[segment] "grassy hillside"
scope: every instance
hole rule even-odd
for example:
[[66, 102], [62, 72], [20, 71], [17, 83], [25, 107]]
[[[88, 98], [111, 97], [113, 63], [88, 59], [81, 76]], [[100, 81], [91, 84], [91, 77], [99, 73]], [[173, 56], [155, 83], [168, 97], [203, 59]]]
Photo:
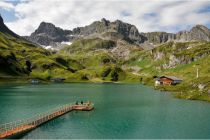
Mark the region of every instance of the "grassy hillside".
[[[187, 99], [196, 99], [210, 101], [210, 52], [210, 42], [197, 41], [180, 43], [181, 42], [169, 42], [161, 45], [151, 50], [142, 50], [141, 47], [136, 46], [120, 41], [106, 40], [98, 38], [86, 39], [80, 39], [76, 41], [71, 45], [66, 47], [58, 52], [52, 52], [41, 48], [22, 39], [18, 39], [11, 36], [0, 33], [0, 81], [5, 81], [11, 79], [14, 81], [14, 79], [27, 82], [34, 77], [48, 82], [51, 78], [61, 77], [66, 78], [66, 82], [137, 82], [139, 83], [142, 78], [142, 82], [152, 86], [154, 83], [153, 76], [169, 75], [178, 77], [184, 80], [182, 83], [176, 86], [161, 86], [157, 88], [161, 90], [173, 91], [175, 92], [174, 96]], [[197, 68], [199, 72], [199, 77], [197, 77]]]
[[[77, 41], [70, 46], [69, 50], [67, 46], [67, 50], [59, 52], [54, 52], [48, 51], [28, 42], [24, 40], [15, 38], [11, 36], [0, 33], [0, 81], [5, 81], [11, 79], [15, 79], [19, 81], [27, 81], [33, 78], [37, 78], [44, 81], [48, 81], [52, 78], [61, 77], [66, 78], [66, 82], [119, 82], [126, 81], [131, 79], [135, 79], [135, 77], [124, 71], [120, 67], [114, 58], [110, 55], [108, 51], [104, 51], [103, 49], [109, 49], [109, 47], [114, 47], [115, 42], [98, 39], [85, 40], [81, 41]], [[109, 68], [110, 69], [109, 73], [104, 75], [105, 71]]]
[[116, 43], [114, 41], [108, 40], [103, 40], [99, 38], [95, 38], [91, 39], [81, 39], [77, 40], [71, 45], [65, 48], [65, 51], [68, 51], [70, 53], [81, 53], [82, 51], [85, 52], [101, 49], [108, 49], [112, 48], [116, 46]]
[[[170, 42], [162, 45], [152, 50], [148, 51], [144, 51], [137, 54], [133, 53], [133, 58], [129, 60], [124, 62], [124, 66], [125, 65], [132, 67], [137, 65], [140, 69], [138, 73], [144, 80], [144, 82], [150, 85], [154, 85], [153, 77], [156, 76], [169, 75], [178, 77], [184, 80], [180, 85], [174, 86], [163, 86], [157, 87], [161, 90], [173, 91], [176, 92], [175, 96], [179, 98], [194, 99], [205, 100], [210, 101], [210, 60], [210, 42], [190, 42], [180, 43]], [[199, 76], [197, 79], [197, 68], [199, 72]], [[200, 88], [203, 87], [203, 89]]]
[[25, 41], [25, 40], [14, 38], [8, 35], [2, 34], [1, 32], [0, 37], [0, 63], [1, 67], [0, 74], [2, 80], [10, 77], [11, 76], [15, 76], [16, 78], [23, 77], [27, 79], [33, 78], [37, 78], [45, 80], [47, 80], [52, 77], [56, 77], [65, 74], [64, 77], [65, 77], [69, 74], [73, 73], [72, 69], [76, 70], [81, 68], [80, 64], [75, 61], [71, 59], [65, 58], [63, 58], [63, 56], [58, 55], [46, 50], [42, 49], [42, 48], [30, 43]]
[[139, 77], [134, 75], [128, 71], [126, 71], [121, 68], [121, 64], [119, 60], [110, 52], [112, 49], [116, 47], [116, 42], [111, 40], [105, 40], [98, 38], [95, 38], [91, 39], [81, 39], [76, 41], [71, 45], [66, 47], [60, 51], [60, 54], [66, 55], [77, 60], [79, 62], [86, 68], [82, 71], [85, 76], [89, 79], [93, 79], [90, 81], [103, 82], [137, 82], [139, 81]]

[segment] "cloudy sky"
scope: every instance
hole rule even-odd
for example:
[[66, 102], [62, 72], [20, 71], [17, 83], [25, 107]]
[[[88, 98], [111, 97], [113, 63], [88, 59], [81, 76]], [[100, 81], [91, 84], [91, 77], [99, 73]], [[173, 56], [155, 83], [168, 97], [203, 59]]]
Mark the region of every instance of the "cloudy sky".
[[197, 24], [203, 24], [210, 28], [210, 0], [151, 0], [0, 0], [0, 12], [6, 24], [12, 30], [20, 35], [28, 35], [32, 33], [39, 25], [43, 21], [52, 23], [62, 28], [67, 29], [71, 29], [75, 27], [87, 25], [93, 22], [93, 21], [102, 19], [103, 17], [112, 21], [119, 19], [126, 22], [136, 25], [140, 32], [160, 31], [175, 32], [185, 29], [189, 29], [193, 26]]

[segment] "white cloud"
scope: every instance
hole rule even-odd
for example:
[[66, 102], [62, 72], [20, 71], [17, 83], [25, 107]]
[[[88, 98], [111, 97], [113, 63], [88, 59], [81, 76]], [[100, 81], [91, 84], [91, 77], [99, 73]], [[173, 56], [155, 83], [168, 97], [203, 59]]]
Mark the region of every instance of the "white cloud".
[[[197, 24], [210, 24], [210, 12], [198, 12], [204, 8], [210, 6], [210, 1], [181, 1], [167, 0], [169, 1], [157, 0], [152, 1], [146, 0], [141, 1], [135, 0], [107, 0], [51, 0], [33, 0], [24, 2], [18, 4], [13, 7], [15, 12], [18, 19], [12, 22], [6, 23], [12, 30], [21, 35], [28, 35], [34, 31], [39, 25], [43, 21], [50, 22], [62, 28], [67, 29], [71, 29], [75, 27], [87, 25], [91, 23], [96, 20], [99, 20], [104, 17], [110, 20], [114, 20], [119, 19], [132, 24], [136, 25], [140, 32], [159, 31], [161, 30], [174, 32], [181, 29]], [[124, 16], [123, 13], [128, 13]]]
[[3, 1], [0, 1], [0, 8], [5, 9], [3, 10], [8, 10], [8, 11], [14, 8], [13, 4]]

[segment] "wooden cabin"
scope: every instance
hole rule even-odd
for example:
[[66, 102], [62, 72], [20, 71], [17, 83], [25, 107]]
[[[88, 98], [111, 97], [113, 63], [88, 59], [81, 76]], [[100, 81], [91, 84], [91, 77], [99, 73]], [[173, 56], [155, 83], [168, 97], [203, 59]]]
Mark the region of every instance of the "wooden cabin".
[[162, 85], [174, 85], [178, 84], [182, 82], [182, 79], [180, 79], [174, 76], [163, 76], [155, 78], [155, 86]]
[[65, 81], [67, 79], [63, 78], [51, 78], [50, 81], [53, 82], [60, 83]]

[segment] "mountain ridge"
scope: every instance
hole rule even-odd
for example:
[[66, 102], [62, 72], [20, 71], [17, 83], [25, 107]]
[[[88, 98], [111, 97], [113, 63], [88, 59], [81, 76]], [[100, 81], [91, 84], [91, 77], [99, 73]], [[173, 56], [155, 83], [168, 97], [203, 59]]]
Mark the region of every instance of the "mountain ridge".
[[[204, 100], [206, 101], [210, 101], [210, 79], [209, 75], [210, 69], [210, 42], [205, 40], [208, 40], [209, 29], [204, 26], [200, 25], [197, 26], [188, 31], [184, 31], [180, 34], [187, 37], [185, 39], [191, 40], [187, 42], [181, 42], [173, 41], [174, 34], [168, 34], [173, 37], [167, 37], [168, 33], [164, 32], [155, 32], [154, 34], [161, 37], [154, 41], [157, 41], [162, 38], [159, 42], [164, 42], [149, 50], [134, 42], [130, 42], [124, 39], [125, 35], [112, 31], [100, 33], [98, 38], [98, 34], [83, 36], [79, 32], [76, 36], [70, 35], [72, 37], [79, 37], [69, 45], [68, 45], [58, 51], [53, 51], [44, 49], [37, 45], [18, 37], [15, 37], [14, 33], [4, 25], [3, 20], [1, 20], [1, 28], [0, 37], [0, 81], [6, 82], [5, 81], [13, 82], [15, 79], [22, 78], [20, 81], [28, 82], [32, 79], [38, 79], [44, 82], [50, 82], [50, 79], [60, 77], [65, 78], [67, 82], [121, 82], [138, 83], [140, 82], [149, 85], [154, 85], [154, 79], [152, 78], [162, 75], [172, 75], [183, 79], [183, 81], [180, 85], [172, 86], [164, 86], [158, 87], [162, 90], [176, 91], [178, 99], [179, 98]], [[49, 38], [56, 38], [58, 32], [65, 32], [64, 30], [57, 28], [52, 24], [42, 23], [43, 28], [38, 34], [49, 36]], [[199, 69], [199, 78], [196, 77], [196, 68]], [[53, 29], [46, 33], [45, 26]], [[202, 41], [191, 41], [192, 39], [205, 39]], [[131, 28], [122, 30], [129, 31]], [[72, 33], [67, 31], [68, 35]], [[125, 34], [129, 35], [129, 32]]]
[[[102, 17], [101, 21], [95, 21], [89, 25], [87, 25], [83, 27], [77, 27], [71, 30], [64, 30], [58, 27], [57, 27], [51, 23], [41, 22], [39, 26], [30, 36], [26, 37], [26, 39], [27, 39], [38, 44], [47, 46], [50, 45], [56, 45], [64, 41], [67, 42], [71, 42], [79, 38], [91, 38], [98, 37], [106, 39], [112, 39], [112, 36], [108, 36], [107, 34], [115, 33], [115, 39], [122, 39], [127, 41], [128, 42], [136, 44], [141, 45], [148, 43], [156, 45], [159, 44], [171, 41], [183, 42], [197, 40], [205, 41], [209, 41], [210, 39], [210, 30], [206, 27], [203, 25], [196, 25], [189, 30], [190, 31], [185, 30], [177, 32], [178, 33], [158, 32], [154, 32], [140, 33], [136, 26], [128, 23], [126, 23], [120, 20], [116, 20], [112, 22]], [[105, 34], [106, 36], [103, 35]]]
[[[102, 38], [106, 38], [109, 36], [105, 36], [105, 33], [115, 33], [122, 37], [121, 39], [123, 39], [129, 42], [138, 44], [144, 42], [144, 37], [139, 33], [137, 28], [133, 25], [126, 23], [123, 22], [119, 20], [112, 22], [103, 18], [101, 21], [96, 21], [92, 23], [89, 25], [82, 27], [78, 27], [71, 30], [65, 30], [70, 34], [60, 34], [62, 35], [57, 34], [58, 37], [62, 37], [62, 39], [60, 40], [53, 40], [54, 35], [48, 33], [53, 30], [55, 30], [61, 29], [61, 28], [54, 26], [52, 23], [41, 22], [39, 26], [30, 36], [26, 36], [25, 38], [33, 42], [38, 43], [41, 45], [46, 45], [55, 44], [55, 42], [70, 41], [70, 42], [76, 39], [81, 38], [85, 38], [93, 36], [99, 36]], [[42, 29], [49, 26], [51, 28], [46, 28], [46, 30]], [[44, 23], [48, 24], [48, 25], [44, 27]], [[45, 38], [46, 39], [41, 39], [41, 37]]]
[[37, 43], [41, 45], [47, 46], [55, 44], [52, 42], [57, 42], [68, 41], [68, 40], [67, 36], [71, 34], [71, 31], [67, 30], [64, 30], [59, 27], [56, 27], [54, 24], [45, 22], [41, 22], [38, 28], [29, 36], [25, 36], [26, 39], [35, 43]]

